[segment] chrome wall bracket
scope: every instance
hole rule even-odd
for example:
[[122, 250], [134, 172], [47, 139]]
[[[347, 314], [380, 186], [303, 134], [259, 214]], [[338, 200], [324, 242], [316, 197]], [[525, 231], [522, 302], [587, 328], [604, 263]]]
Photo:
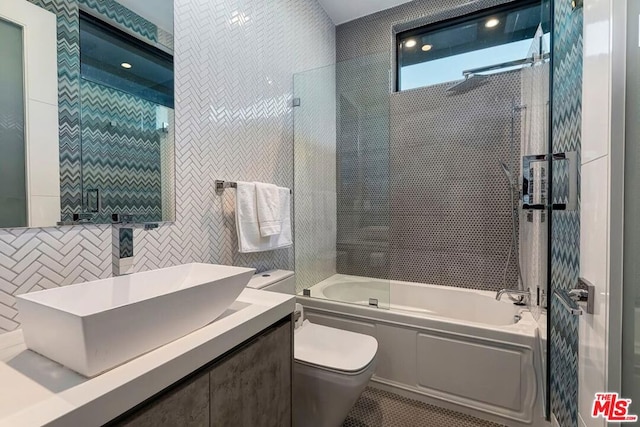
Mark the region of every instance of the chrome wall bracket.
[[595, 285], [583, 278], [578, 278], [578, 287], [569, 293], [573, 294], [579, 305], [585, 310], [587, 314], [595, 314], [595, 300], [596, 290]]
[[578, 280], [578, 287], [569, 291], [561, 289], [555, 290], [555, 292], [561, 304], [574, 315], [591, 314], [595, 314], [595, 286], [585, 279], [580, 277]]
[[569, 311], [572, 315], [579, 316], [583, 315], [583, 310], [572, 297], [568, 291], [563, 289], [556, 289], [554, 292], [558, 300], [565, 309]]

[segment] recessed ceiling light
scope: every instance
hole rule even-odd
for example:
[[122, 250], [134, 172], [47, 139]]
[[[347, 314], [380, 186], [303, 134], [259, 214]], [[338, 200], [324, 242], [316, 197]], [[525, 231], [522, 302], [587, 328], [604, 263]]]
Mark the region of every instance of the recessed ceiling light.
[[429, 51], [434, 47], [430, 44], [426, 44], [424, 45], [423, 45], [421, 49], [423, 50], [421, 51], [427, 52]]
[[500, 21], [496, 18], [492, 18], [488, 20], [487, 20], [485, 24], [485, 27], [488, 28], [492, 28], [496, 27], [499, 23]]
[[406, 41], [405, 42], [405, 46], [409, 48], [415, 47], [417, 45], [417, 41], [414, 39], [410, 39]]
[[121, 67], [127, 69], [131, 69], [132, 67], [132, 65], [130, 63], [124, 62], [122, 64], [121, 62]]

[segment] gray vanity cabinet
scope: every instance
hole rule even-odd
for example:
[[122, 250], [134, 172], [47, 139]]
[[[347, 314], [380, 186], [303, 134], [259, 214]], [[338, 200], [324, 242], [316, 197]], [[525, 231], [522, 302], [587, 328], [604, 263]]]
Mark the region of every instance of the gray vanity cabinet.
[[272, 326], [222, 357], [146, 402], [138, 408], [114, 421], [109, 425], [128, 427], [270, 427], [290, 427], [292, 422], [292, 393], [293, 334], [292, 321], [288, 318]]

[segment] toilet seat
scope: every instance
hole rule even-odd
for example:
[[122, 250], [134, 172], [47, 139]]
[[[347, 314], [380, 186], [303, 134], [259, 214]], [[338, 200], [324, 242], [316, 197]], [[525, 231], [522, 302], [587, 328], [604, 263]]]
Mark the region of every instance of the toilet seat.
[[294, 350], [296, 362], [320, 369], [347, 375], [357, 375], [367, 370], [373, 361], [377, 352], [378, 344], [375, 338], [366, 335], [310, 323], [306, 320], [303, 325], [295, 331]]

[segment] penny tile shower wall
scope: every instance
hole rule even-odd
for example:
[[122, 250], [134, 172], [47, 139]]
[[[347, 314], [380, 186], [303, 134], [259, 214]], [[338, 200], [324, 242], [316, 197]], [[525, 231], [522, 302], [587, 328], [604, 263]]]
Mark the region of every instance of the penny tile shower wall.
[[506, 2], [491, 0], [470, 3], [458, 0], [418, 0], [337, 26], [337, 124], [338, 213], [337, 269], [339, 273], [488, 290], [517, 286], [517, 273], [513, 258], [506, 271], [506, 286], [503, 275], [511, 241], [512, 225], [509, 189], [499, 164], [500, 159], [510, 165], [510, 145], [514, 143], [515, 159], [520, 157], [520, 113], [516, 114], [512, 130], [512, 106], [521, 102], [521, 79], [518, 71], [491, 76], [487, 84], [471, 91], [453, 96], [445, 91], [450, 83], [390, 94], [391, 82], [393, 29], [402, 30], [470, 13]]

